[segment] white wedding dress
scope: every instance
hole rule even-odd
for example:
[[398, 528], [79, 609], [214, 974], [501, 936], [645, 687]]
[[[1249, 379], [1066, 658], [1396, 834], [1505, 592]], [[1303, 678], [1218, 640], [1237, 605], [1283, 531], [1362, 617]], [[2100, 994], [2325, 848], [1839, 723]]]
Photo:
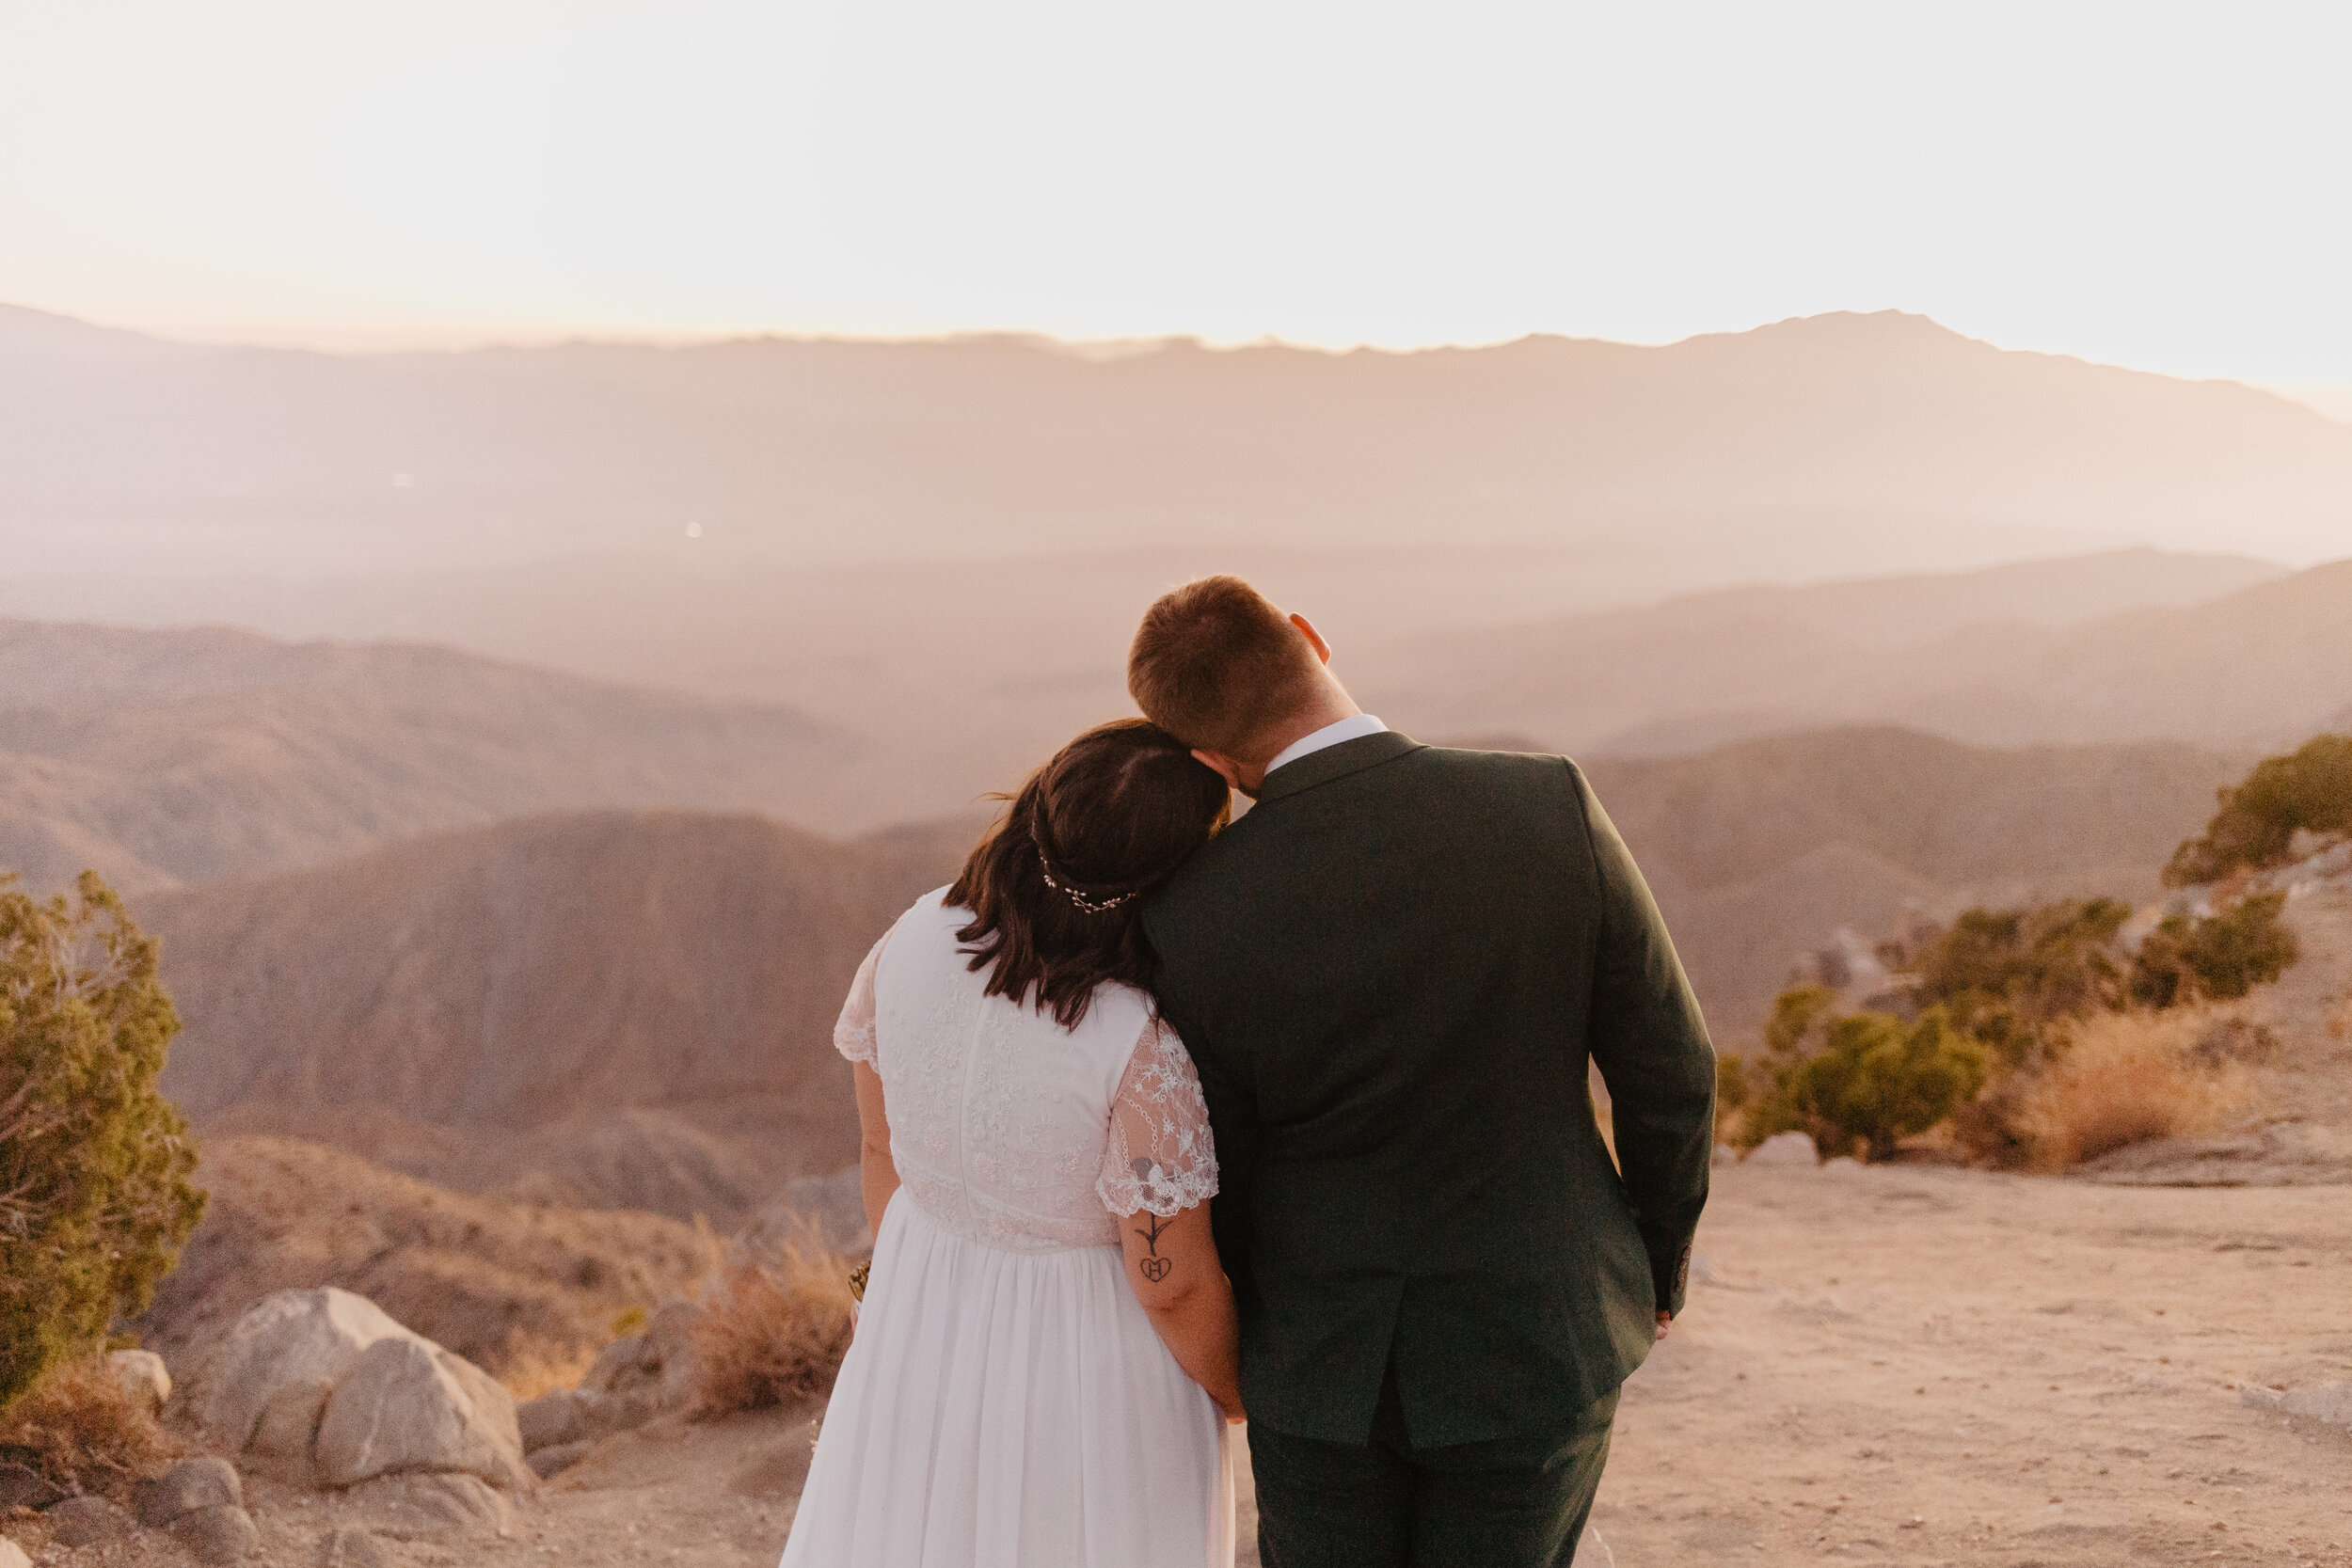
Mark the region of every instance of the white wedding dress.
[[840, 1050], [880, 1072], [899, 1185], [880, 1226], [863, 1312], [828, 1407], [782, 1568], [1231, 1568], [1233, 1547], [1232, 1471], [1221, 1414], [1166, 1350], [1126, 1282], [1119, 1227], [1142, 1210], [1168, 1217], [1216, 1192], [1216, 1164], [1198, 1078], [1179, 1040], [1156, 1022], [1147, 996], [1122, 985], [1101, 988], [1077, 1029], [1063, 1030], [1049, 1014], [983, 991], [954, 935], [971, 914], [944, 903], [944, 889], [916, 903], [866, 959], [835, 1033]]

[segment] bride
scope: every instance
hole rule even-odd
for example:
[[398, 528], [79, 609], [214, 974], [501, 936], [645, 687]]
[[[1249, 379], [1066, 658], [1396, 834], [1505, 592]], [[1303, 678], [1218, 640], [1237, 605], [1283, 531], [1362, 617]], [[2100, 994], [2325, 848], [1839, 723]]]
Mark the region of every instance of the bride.
[[1208, 840], [1227, 819], [1228, 785], [1164, 731], [1137, 719], [1082, 734], [1027, 781], [950, 887], [918, 900], [864, 960], [834, 1037], [854, 1067], [863, 1138], [863, 1194], [876, 1241], [862, 1317], [829, 1406], [782, 1568], [1230, 1568], [1233, 1503], [1225, 1423], [1241, 1420], [1234, 1305], [1207, 1219], [1217, 1175], [1206, 1111], [1190, 1059], [1146, 993], [1153, 960], [1136, 914], [1139, 896]]

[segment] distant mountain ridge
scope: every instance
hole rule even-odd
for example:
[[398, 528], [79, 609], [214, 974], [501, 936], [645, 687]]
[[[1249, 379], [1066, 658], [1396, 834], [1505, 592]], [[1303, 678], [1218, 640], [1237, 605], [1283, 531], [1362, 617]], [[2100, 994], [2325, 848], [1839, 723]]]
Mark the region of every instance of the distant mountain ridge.
[[1943, 921], [1965, 907], [2097, 894], [2140, 901], [2158, 893], [2158, 871], [2175, 846], [2212, 815], [2215, 789], [2241, 776], [2249, 759], [2171, 742], [1988, 750], [1889, 726], [1772, 736], [1678, 758], [1586, 760], [1597, 791], [1649, 879], [1721, 1044], [1740, 1049], [1752, 1039], [1796, 954], [1844, 925], [1871, 939], [1890, 934], [1909, 909]]
[[126, 888], [166, 887], [320, 863], [398, 838], [564, 806], [648, 805], [758, 808], [824, 821], [853, 798], [864, 747], [854, 736], [788, 708], [628, 689], [428, 645], [289, 643], [229, 630], [143, 631], [0, 621], [0, 865], [51, 886], [91, 865]]
[[1894, 723], [1991, 746], [2179, 739], [2231, 751], [2296, 744], [2335, 721], [2352, 700], [2352, 560], [2280, 576], [2252, 572], [2235, 591], [2168, 603], [2155, 599], [2062, 625], [2041, 624], [2013, 613], [1971, 618], [1963, 609], [1991, 610], [1995, 600], [1921, 578], [1703, 595], [1644, 610], [1431, 636], [1371, 651], [1347, 672], [1358, 696], [1406, 728], [1444, 722], [1469, 732], [1509, 729], [1578, 752], [1688, 753], [1745, 736], [1853, 723]]
[[134, 911], [160, 942], [163, 977], [186, 1022], [165, 1074], [165, 1089], [207, 1131], [287, 1134], [338, 1144], [436, 1182], [581, 1206], [739, 1216], [794, 1175], [835, 1169], [855, 1153], [849, 1071], [830, 1037], [851, 975], [872, 942], [917, 895], [948, 879], [968, 843], [968, 823], [840, 844], [758, 816], [580, 812], [409, 841], [326, 867], [136, 898]]
[[[933, 817], [1008, 787], [1084, 726], [1131, 711], [1120, 658], [1136, 615], [1165, 583], [1224, 564], [1217, 551], [765, 578], [743, 572], [581, 579], [577, 594], [450, 601], [447, 632], [498, 640], [490, 656], [417, 642], [287, 642], [217, 628], [143, 630], [0, 620], [0, 862], [52, 885], [89, 863], [133, 887], [168, 886], [314, 864], [404, 837], [548, 810], [613, 806], [758, 811], [830, 833]], [[2352, 581], [2324, 569], [2293, 577], [2261, 561], [2137, 551], [2025, 562], [1980, 572], [1722, 591], [1636, 610], [1419, 635], [1491, 599], [1438, 557], [1263, 558], [1268, 591], [1313, 615], [1339, 648], [1336, 667], [1370, 709], [1423, 736], [1511, 732], [1579, 755], [1689, 753], [1756, 735], [1882, 721], [1996, 743], [2185, 736], [2225, 750], [2281, 738], [2352, 704], [2329, 660], [2352, 650]], [[2128, 652], [2120, 666], [2077, 685], [2030, 656], [2079, 647], [2095, 657], [2112, 638]], [[2211, 615], [2182, 678], [2148, 677], [2173, 657], [2173, 627]], [[1540, 558], [1496, 556], [1476, 566], [1498, 584], [1536, 573]], [[575, 674], [509, 662], [533, 647]]]
[[139, 900], [164, 946], [164, 974], [188, 1022], [167, 1074], [169, 1092], [199, 1117], [251, 1102], [282, 1109], [389, 1107], [428, 1124], [528, 1130], [579, 1110], [797, 1093], [847, 1079], [829, 1037], [851, 972], [890, 921], [938, 876], [919, 856], [837, 843], [761, 817], [675, 813], [587, 813], [532, 817], [467, 832], [417, 839], [326, 867]]
[[[1091, 650], [1084, 676], [959, 689], [949, 677], [899, 702], [884, 687], [836, 691], [822, 721], [783, 706], [617, 687], [428, 645], [290, 643], [218, 629], [166, 633], [0, 621], [0, 863], [52, 887], [89, 864], [133, 890], [187, 885], [316, 865], [406, 838], [548, 811], [613, 806], [757, 811], [827, 832], [969, 810], [985, 790], [1007, 787], [1081, 725], [1127, 709], [1114, 652], [1122, 608], [1094, 605], [1021, 643], [1041, 666]], [[1694, 755], [1731, 742], [1864, 721], [2008, 745], [2185, 737], [2234, 757], [2352, 720], [2352, 565], [2285, 575], [2259, 562], [2145, 555], [2025, 564], [1980, 574], [1727, 592], [1630, 611], [1392, 643], [1341, 641], [1338, 667], [1371, 710], [1420, 736], [1503, 734], [1598, 765], [1613, 757]], [[943, 672], [964, 668], [953, 646], [986, 635], [986, 599], [937, 626]]]
[[1836, 313], [1653, 347], [1536, 336], [1486, 348], [1331, 354], [1272, 345], [1218, 351], [1175, 341], [1108, 357], [1016, 338], [906, 342], [750, 340], [673, 348], [598, 344], [368, 356], [166, 345], [13, 309], [0, 310], [0, 528], [43, 531], [16, 570], [68, 570], [167, 561], [208, 571], [309, 569], [338, 562], [422, 571], [681, 540], [686, 523], [785, 562], [910, 560], [1154, 546], [1186, 537], [1310, 549], [1615, 542], [1665, 559], [1700, 548], [1731, 578], [1777, 562], [1798, 576], [1870, 574], [2123, 537], [2310, 560], [2325, 552], [2352, 488], [2352, 431], [2293, 401], [2233, 383], [2192, 382], [1989, 346], [1912, 315]]

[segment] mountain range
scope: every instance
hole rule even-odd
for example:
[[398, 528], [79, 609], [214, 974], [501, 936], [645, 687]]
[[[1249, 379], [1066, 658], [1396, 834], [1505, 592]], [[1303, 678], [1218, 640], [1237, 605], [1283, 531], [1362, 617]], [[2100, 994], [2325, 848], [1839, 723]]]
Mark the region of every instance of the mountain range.
[[1335, 354], [1272, 345], [1216, 351], [1184, 340], [1092, 347], [1001, 337], [900, 343], [753, 339], [672, 348], [595, 343], [431, 354], [344, 355], [177, 344], [12, 308], [0, 311], [0, 525], [22, 542], [10, 570], [457, 570], [591, 550], [701, 545], [800, 565], [1164, 548], [1178, 541], [1324, 551], [1532, 545], [1641, 562], [1613, 574], [1635, 599], [1764, 574], [1783, 580], [1976, 563], [2109, 539], [2314, 560], [2339, 541], [2352, 479], [2352, 431], [2296, 403], [2230, 382], [2192, 382], [1994, 347], [1902, 313], [1823, 315], [1654, 347], [1538, 336], [1484, 348]]
[[1942, 921], [1969, 907], [2100, 894], [2141, 901], [2158, 893], [2158, 871], [2176, 845], [2211, 816], [2216, 788], [2243, 775], [2246, 760], [2170, 741], [2060, 747], [1980, 748], [1890, 727], [1831, 730], [1749, 739], [1687, 757], [1591, 760], [1586, 769], [1652, 885], [1721, 1045], [1744, 1051], [1789, 974], [1793, 953], [1844, 926], [1873, 941], [1921, 916]]
[[674, 813], [574, 813], [411, 840], [320, 868], [144, 896], [135, 911], [161, 943], [164, 979], [186, 1022], [165, 1073], [166, 1091], [207, 1130], [294, 1134], [347, 1148], [441, 1184], [676, 1213], [739, 1213], [790, 1176], [834, 1169], [854, 1153], [849, 1068], [831, 1047], [831, 1029], [858, 961], [902, 909], [950, 873], [965, 847], [967, 824], [838, 844], [765, 818]]
[[[925, 343], [746, 342], [356, 356], [194, 347], [0, 309], [0, 864], [46, 888], [93, 865], [131, 892], [187, 1023], [167, 1080], [208, 1139], [292, 1136], [487, 1201], [734, 1219], [854, 1153], [847, 1074], [827, 1036], [854, 963], [900, 907], [950, 876], [997, 791], [1084, 725], [1128, 711], [1120, 662], [1136, 614], [1168, 583], [1234, 569], [1319, 622], [1363, 705], [1422, 739], [1577, 753], [1648, 871], [1722, 1042], [1746, 1044], [1801, 947], [1979, 903], [2090, 892], [2145, 897], [2165, 857], [2256, 754], [2352, 721], [2352, 428], [2267, 394], [1993, 349], [1913, 316], [1827, 316], [1652, 349], [1550, 339], [1415, 355], [980, 339]], [[306, 1194], [335, 1183], [333, 1160], [238, 1145]], [[429, 1207], [387, 1186], [385, 1213]]]
[[[840, 843], [751, 816], [599, 812], [550, 815], [404, 842], [320, 867], [143, 895], [134, 911], [161, 942], [164, 979], [186, 1021], [164, 1083], [207, 1135], [263, 1132], [332, 1145], [444, 1187], [556, 1204], [740, 1218], [791, 1178], [837, 1168], [855, 1153], [849, 1073], [829, 1036], [851, 974], [870, 943], [917, 894], [950, 879], [977, 826], [971, 816]], [[1799, 947], [1843, 924], [1876, 935], [1918, 913], [1947, 916], [1969, 902], [2098, 892], [2145, 897], [2172, 845], [2201, 823], [2233, 762], [2177, 743], [1993, 752], [1897, 730], [1865, 729], [1753, 740], [1692, 758], [1593, 762], [1592, 777], [1648, 874], [1719, 1037], [1735, 1049], [1749, 1039]]]
[[1613, 753], [1690, 751], [1737, 736], [1857, 722], [1897, 723], [1982, 743], [2006, 745], [2176, 738], [2229, 749], [2292, 745], [2352, 715], [2352, 560], [2289, 574], [2210, 569], [2210, 583], [2239, 576], [2242, 585], [2211, 596], [2122, 605], [2085, 591], [2065, 614], [2067, 579], [2107, 567], [2108, 559], [2037, 563], [1957, 578], [1915, 578], [1704, 594], [1643, 610], [1430, 635], [1372, 649], [1349, 674], [1366, 704], [1409, 727], [1518, 730], [1559, 749]]
[[167, 887], [318, 863], [404, 837], [562, 806], [638, 805], [759, 808], [822, 822], [852, 808], [862, 742], [790, 708], [627, 689], [426, 645], [292, 644], [219, 628], [159, 632], [0, 621], [0, 864], [53, 885], [91, 865], [125, 888]]
[[[897, 594], [850, 592], [843, 578], [810, 579], [775, 617], [718, 588], [698, 614], [688, 584], [674, 584], [664, 636], [615, 614], [506, 619], [517, 643], [554, 646], [584, 677], [433, 644], [283, 641], [218, 629], [154, 631], [0, 621], [0, 861], [51, 884], [91, 863], [129, 887], [162, 887], [316, 863], [399, 838], [550, 810], [615, 806], [755, 811], [834, 834], [955, 814], [1016, 781], [1078, 728], [1127, 711], [1120, 660], [1127, 630], [1169, 558], [1093, 558], [1066, 609], [1009, 595], [1015, 566], [905, 572]], [[1752, 736], [1879, 722], [2000, 746], [2181, 738], [2230, 754], [2297, 742], [2352, 709], [2352, 562], [2290, 573], [2256, 561], [2135, 551], [1869, 581], [1715, 592], [1635, 610], [1381, 637], [1383, 589], [1368, 575], [1340, 582], [1336, 666], [1369, 709], [1425, 739], [1492, 736], [1589, 757], [1690, 753]], [[1268, 584], [1320, 612], [1313, 573]], [[700, 693], [648, 684], [660, 671], [704, 678]], [[744, 659], [729, 675], [715, 661], [729, 648]], [[749, 673], [765, 647], [778, 662]]]

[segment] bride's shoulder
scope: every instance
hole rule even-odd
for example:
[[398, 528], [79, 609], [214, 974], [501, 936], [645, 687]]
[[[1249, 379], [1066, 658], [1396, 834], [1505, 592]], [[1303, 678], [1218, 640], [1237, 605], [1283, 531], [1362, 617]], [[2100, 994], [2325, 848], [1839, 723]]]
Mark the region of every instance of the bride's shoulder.
[[954, 940], [954, 934], [969, 923], [971, 912], [946, 903], [947, 887], [940, 888], [920, 897], [893, 922], [876, 944], [876, 954], [894, 952], [903, 954], [934, 946], [939, 940]]
[[1130, 1050], [1155, 1015], [1155, 1005], [1149, 992], [1122, 981], [1105, 980], [1097, 985], [1089, 999], [1089, 1020], [1098, 1020], [1101, 1032], [1114, 1043], [1123, 1038]]
[[919, 921], [936, 923], [946, 922], [958, 925], [968, 923], [971, 917], [971, 911], [947, 903], [951, 886], [942, 886], [925, 895], [914, 902], [899, 918], [898, 924]]

